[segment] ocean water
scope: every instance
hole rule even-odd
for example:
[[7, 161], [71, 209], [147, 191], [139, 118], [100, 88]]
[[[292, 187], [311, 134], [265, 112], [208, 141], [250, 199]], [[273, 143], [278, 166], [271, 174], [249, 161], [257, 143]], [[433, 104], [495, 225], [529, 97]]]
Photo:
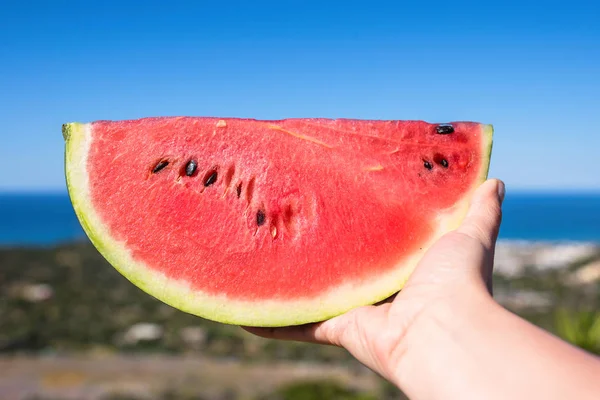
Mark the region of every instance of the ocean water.
[[[600, 242], [600, 194], [509, 194], [505, 201], [500, 238], [507, 240], [543, 241], [573, 241]], [[74, 241], [83, 241], [87, 239], [75, 215], [67, 195], [61, 194], [0, 194], [0, 246], [47, 246]]]

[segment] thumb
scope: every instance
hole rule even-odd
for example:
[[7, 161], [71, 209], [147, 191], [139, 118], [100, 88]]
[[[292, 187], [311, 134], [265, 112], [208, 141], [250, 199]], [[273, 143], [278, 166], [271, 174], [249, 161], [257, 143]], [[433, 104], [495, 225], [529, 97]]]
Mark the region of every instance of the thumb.
[[474, 193], [469, 210], [457, 232], [464, 234], [478, 241], [489, 250], [493, 250], [498, 234], [502, 216], [501, 206], [504, 199], [505, 191], [505, 184], [501, 181], [494, 178], [483, 183]]
[[495, 245], [501, 220], [501, 206], [504, 196], [504, 184], [498, 180], [488, 180], [476, 189], [472, 197], [469, 209], [459, 228], [445, 235], [428, 250], [411, 277], [404, 290], [408, 287], [429, 286], [432, 282], [443, 285], [465, 277], [481, 277], [491, 294], [491, 279]]

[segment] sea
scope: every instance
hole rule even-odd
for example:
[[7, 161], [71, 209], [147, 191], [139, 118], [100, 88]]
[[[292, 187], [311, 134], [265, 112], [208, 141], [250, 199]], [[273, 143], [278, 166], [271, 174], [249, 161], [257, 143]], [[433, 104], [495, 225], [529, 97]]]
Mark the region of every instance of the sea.
[[[508, 193], [503, 208], [503, 221], [500, 233], [500, 240], [555, 242], [589, 242], [600, 243], [600, 193]], [[78, 241], [88, 241], [75, 215], [67, 193], [38, 194], [22, 193], [0, 193], [0, 247], [14, 247], [49, 246]]]

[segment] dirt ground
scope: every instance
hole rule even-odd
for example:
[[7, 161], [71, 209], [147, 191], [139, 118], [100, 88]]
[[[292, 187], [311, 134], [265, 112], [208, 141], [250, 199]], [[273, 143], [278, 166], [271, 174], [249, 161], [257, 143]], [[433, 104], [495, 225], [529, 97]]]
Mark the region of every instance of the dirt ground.
[[305, 381], [331, 379], [343, 385], [363, 391], [377, 392], [380, 379], [367, 369], [353, 371], [339, 366], [292, 362], [262, 364], [247, 364], [233, 360], [220, 360], [161, 355], [126, 356], [122, 355], [104, 356], [40, 357], [0, 357], [0, 400], [42, 399], [103, 399], [111, 396], [130, 396], [134, 398], [153, 398], [159, 393], [174, 392], [201, 396], [205, 398], [250, 398], [263, 393], [269, 393], [284, 384], [296, 381]]

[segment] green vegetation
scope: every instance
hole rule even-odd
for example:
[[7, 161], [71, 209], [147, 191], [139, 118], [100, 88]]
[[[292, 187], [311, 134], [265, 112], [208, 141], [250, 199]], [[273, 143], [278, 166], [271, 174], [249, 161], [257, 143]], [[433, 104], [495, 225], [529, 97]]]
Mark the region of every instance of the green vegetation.
[[[216, 357], [232, 357], [242, 360], [262, 361], [284, 359], [329, 361], [352, 360], [345, 352], [332, 347], [322, 348], [305, 344], [269, 341], [254, 337], [238, 327], [215, 323], [179, 311], [147, 295], [120, 275], [88, 244], [79, 244], [50, 249], [7, 249], [0, 252], [0, 313], [3, 317], [0, 332], [0, 352], [9, 353], [67, 352], [97, 350], [128, 352], [166, 352], [174, 354], [200, 351], [205, 355]], [[155, 329], [155, 338], [142, 330]], [[140, 328], [137, 334], [132, 327]]]
[[[262, 391], [262, 382], [250, 382], [245, 385], [253, 389], [246, 392], [231, 383], [242, 377], [240, 370], [222, 382], [222, 389], [208, 393], [203, 385], [189, 385], [184, 382], [170, 382], [172, 389], [160, 388], [153, 396], [132, 394], [116, 390], [97, 400], [138, 400], [145, 399], [170, 400], [239, 399], [254, 400], [351, 399], [361, 400], [405, 398], [394, 386], [374, 376], [342, 349], [301, 343], [265, 340], [251, 335], [240, 328], [211, 322], [179, 311], [158, 301], [135, 287], [117, 272], [87, 242], [51, 248], [25, 249], [0, 249], [0, 314], [2, 318], [0, 332], [0, 356], [44, 356], [161, 354], [231, 362], [239, 366], [273, 365], [273, 369], [284, 368], [282, 362], [288, 365], [308, 365], [342, 369], [354, 377], [368, 377], [360, 383], [331, 379], [325, 375], [322, 381], [304, 377], [275, 379]], [[600, 259], [599, 255], [588, 260], [559, 269], [526, 268], [523, 274], [513, 279], [496, 275], [494, 285], [497, 296], [508, 308], [544, 328], [588, 351], [600, 354], [600, 285], [599, 279], [582, 282], [573, 279], [574, 274], [594, 260]], [[61, 397], [30, 397], [30, 400], [59, 400]]]
[[377, 400], [377, 397], [370, 394], [357, 392], [335, 382], [327, 381], [318, 381], [314, 382], [300, 382], [287, 385], [283, 387], [271, 394], [257, 398], [256, 400], [320, 400], [325, 399], [348, 400]]
[[[96, 350], [127, 352], [166, 352], [174, 354], [200, 351], [205, 355], [216, 357], [233, 357], [241, 360], [262, 361], [287, 359], [326, 362], [351, 362], [351, 357], [344, 351], [335, 348], [288, 342], [268, 341], [251, 336], [238, 327], [214, 323], [179, 311], [158, 301], [132, 285], [117, 272], [87, 243], [47, 249], [0, 249], [0, 313], [3, 317], [0, 332], [0, 353], [66, 352]], [[528, 268], [522, 277], [510, 279], [496, 275], [494, 285], [497, 293], [528, 293], [547, 300], [547, 305], [536, 306], [527, 298], [516, 305], [506, 302], [509, 308], [535, 323], [591, 351], [596, 351], [598, 340], [598, 313], [592, 310], [600, 310], [600, 282], [575, 287], [568, 278], [580, 264], [569, 268], [544, 270]], [[144, 328], [156, 330], [154, 337], [143, 332]], [[569, 325], [577, 325], [575, 330], [588, 332], [575, 335]]]
[[596, 310], [584, 310], [572, 311], [562, 308], [555, 311], [555, 323], [557, 334], [564, 339], [575, 345], [592, 353], [600, 355], [600, 311]]
[[[270, 393], [248, 398], [246, 400], [322, 400], [326, 399], [343, 400], [402, 400], [407, 398], [395, 389], [388, 391], [383, 390], [378, 392], [372, 393], [352, 389], [336, 381], [328, 380], [320, 380], [316, 381], [301, 381], [283, 385], [274, 391]], [[101, 398], [101, 400], [218, 400], [234, 400], [244, 398], [231, 391], [225, 391], [219, 395], [208, 397], [201, 394], [190, 394], [180, 390], [167, 390], [149, 398], [148, 396], [138, 396], [130, 394], [118, 393], [110, 394]], [[32, 397], [27, 400], [62, 400], [62, 399], [43, 397]]]
[[[576, 330], [585, 329], [598, 340], [598, 331], [586, 328], [587, 321], [597, 320], [600, 307], [600, 280], [578, 283], [572, 278], [579, 269], [586, 267], [584, 263], [579, 262], [560, 269], [539, 269], [534, 266], [526, 267], [522, 276], [511, 278], [500, 276], [494, 276], [494, 288], [495, 294], [509, 294], [512, 301], [502, 301], [505, 296], [497, 296], [505, 306], [529, 321], [577, 345], [581, 343], [570, 333], [565, 332], [567, 321], [573, 320], [572, 324], [577, 324]], [[595, 260], [599, 259], [600, 255], [596, 255]], [[591, 348], [583, 347], [590, 352]]]

